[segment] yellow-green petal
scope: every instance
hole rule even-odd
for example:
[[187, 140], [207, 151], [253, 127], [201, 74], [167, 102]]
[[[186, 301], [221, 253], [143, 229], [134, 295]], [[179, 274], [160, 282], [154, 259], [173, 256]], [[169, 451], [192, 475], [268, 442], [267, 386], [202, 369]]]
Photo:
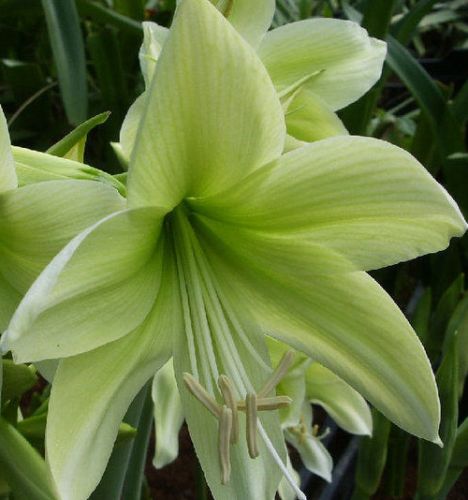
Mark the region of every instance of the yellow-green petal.
[[171, 353], [173, 336], [179, 333], [180, 318], [177, 307], [177, 298], [173, 292], [172, 276], [168, 267], [153, 309], [141, 326], [125, 337], [90, 352], [62, 360], [55, 376], [50, 401], [46, 437], [47, 458], [56, 487], [62, 499], [73, 500], [86, 500], [97, 485], [104, 471], [117, 435], [119, 426], [130, 403], [144, 384], [167, 360]]
[[359, 435], [372, 435], [372, 416], [369, 408], [363, 397], [345, 382], [328, 369], [318, 363], [314, 363], [305, 371], [306, 391], [308, 400], [323, 407], [339, 426], [348, 432]]
[[162, 249], [158, 243], [163, 215], [159, 209], [136, 209], [112, 214], [79, 234], [50, 262], [26, 294], [13, 317], [2, 339], [3, 345], [12, 350], [16, 361], [35, 361], [70, 356], [91, 350], [121, 337], [140, 325], [152, 307], [160, 285]]
[[316, 18], [288, 24], [267, 33], [259, 48], [259, 54], [267, 69], [276, 87], [280, 92], [305, 80], [303, 85], [324, 100], [332, 110], [338, 110], [353, 102], [369, 90], [374, 83], [379, 79], [386, 53], [386, 43], [369, 37], [365, 29], [354, 22], [334, 19]]
[[173, 208], [185, 197], [213, 193], [231, 185], [244, 176], [280, 155], [283, 148], [285, 137], [284, 117], [280, 103], [267, 72], [254, 51], [208, 0], [193, 0], [180, 3], [168, 38], [163, 48], [148, 95], [129, 169], [128, 186], [128, 198], [131, 206], [157, 205]]
[[210, 216], [240, 226], [317, 243], [346, 257], [357, 267], [364, 270], [374, 269], [445, 249], [451, 237], [463, 235], [467, 226], [457, 205], [444, 188], [437, 183], [417, 160], [405, 151], [384, 141], [370, 138], [343, 136], [318, 141], [283, 155], [280, 160], [254, 173], [233, 189], [207, 199], [194, 201], [194, 207]]
[[[340, 275], [317, 275], [311, 281], [306, 273], [302, 277], [297, 273], [289, 274], [267, 258], [261, 260], [261, 254], [252, 257], [241, 247], [230, 248], [224, 245], [222, 254], [219, 247], [209, 255], [217, 273], [230, 287], [238, 308], [249, 310], [266, 334], [273, 336], [323, 364], [359, 392], [391, 420], [409, 432], [429, 440], [437, 440], [440, 411], [436, 385], [430, 364], [419, 340], [404, 316], [384, 290], [365, 272], [351, 272]], [[293, 269], [295, 265], [292, 255], [285, 255], [285, 262], [290, 261]]]
[[297, 140], [305, 142], [312, 142], [330, 137], [342, 135], [348, 135], [348, 132], [339, 118], [327, 105], [323, 100], [308, 89], [302, 88], [294, 97], [289, 104], [285, 116], [286, 120], [287, 132]]

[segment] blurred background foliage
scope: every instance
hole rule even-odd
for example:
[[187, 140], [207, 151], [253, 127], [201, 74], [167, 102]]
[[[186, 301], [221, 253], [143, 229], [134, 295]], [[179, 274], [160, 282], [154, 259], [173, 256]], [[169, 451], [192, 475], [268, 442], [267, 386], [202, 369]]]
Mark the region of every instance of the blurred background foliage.
[[[8, 119], [12, 141], [16, 145], [45, 151], [82, 122], [105, 111], [112, 113], [95, 119], [86, 150], [85, 162], [114, 174], [122, 171], [109, 143], [118, 139], [120, 125], [130, 105], [144, 88], [138, 62], [138, 50], [142, 40], [141, 20], [150, 20], [169, 27], [175, 7], [175, 0], [0, 0], [0, 102]], [[273, 25], [277, 26], [314, 16], [344, 18], [361, 23], [373, 36], [388, 40], [388, 55], [381, 79], [367, 95], [341, 112], [340, 116], [351, 133], [382, 138], [409, 150], [449, 190], [468, 219], [468, 161], [466, 124], [468, 117], [468, 2], [464, 0], [278, 0]], [[468, 463], [467, 390], [463, 387], [468, 368], [468, 295], [465, 278], [468, 267], [468, 239], [466, 235], [443, 252], [376, 272], [375, 276], [407, 314], [427, 350], [435, 371], [442, 402], [441, 436], [445, 443], [444, 449], [429, 443], [419, 442], [394, 426], [378, 413], [374, 414], [375, 433], [372, 438], [353, 438], [338, 459], [333, 484], [311, 483], [320, 498], [369, 498], [378, 492], [379, 498], [400, 498], [408, 488], [420, 499], [443, 499]], [[35, 374], [29, 368], [15, 368], [8, 364], [3, 388], [10, 397], [1, 414], [14, 425], [8, 429], [2, 419], [0, 433], [12, 439], [24, 439], [40, 450], [44, 431], [47, 392], [29, 394], [26, 405], [23, 394], [36, 382]], [[26, 409], [25, 420], [18, 424], [15, 415], [20, 400]], [[133, 433], [122, 429], [123, 439], [131, 439]], [[356, 456], [356, 467], [345, 467]], [[0, 465], [8, 460], [0, 451]], [[3, 482], [0, 473], [0, 496]]]

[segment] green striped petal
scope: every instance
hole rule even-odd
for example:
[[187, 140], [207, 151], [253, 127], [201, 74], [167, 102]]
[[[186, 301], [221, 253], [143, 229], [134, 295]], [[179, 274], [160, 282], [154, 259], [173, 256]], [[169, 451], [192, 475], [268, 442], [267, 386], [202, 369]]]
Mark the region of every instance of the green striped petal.
[[154, 404], [155, 434], [156, 438], [153, 462], [154, 467], [159, 469], [174, 461], [177, 457], [179, 452], [179, 432], [184, 420], [182, 405], [175, 377], [172, 360], [169, 360], [157, 373], [153, 379], [152, 390], [152, 396]]
[[[52, 260], [27, 292], [12, 319], [6, 333], [2, 337], [3, 346], [11, 349], [16, 361], [34, 361], [69, 356], [90, 350], [117, 339], [133, 330], [141, 323], [151, 309], [159, 287], [161, 272], [161, 249], [157, 248], [163, 215], [159, 209], [136, 209], [112, 214], [79, 234]], [[132, 310], [132, 315], [127, 314], [127, 310]]]
[[448, 194], [409, 153], [384, 141], [368, 138], [347, 136], [331, 138], [316, 142], [283, 155], [280, 160], [254, 173], [237, 186], [217, 196], [193, 201], [194, 208], [220, 220], [240, 226], [317, 243], [347, 257], [358, 269], [369, 270], [379, 268], [445, 249], [451, 237], [463, 235], [467, 226], [456, 204]]
[[357, 24], [349, 21], [320, 18], [315, 18], [288, 24], [268, 32], [259, 47], [259, 54], [279, 92], [283, 92], [290, 88], [301, 86], [308, 88], [321, 98], [333, 110], [341, 109], [359, 98], [379, 79], [386, 53], [386, 44], [368, 36], [367, 32]]
[[323, 100], [308, 89], [301, 89], [294, 97], [289, 104], [285, 115], [288, 134], [300, 141], [307, 142], [312, 142], [330, 137], [344, 135], [348, 135], [348, 132], [339, 118], [327, 105]]
[[372, 416], [369, 408], [363, 397], [346, 383], [328, 369], [318, 363], [313, 363], [305, 372], [306, 389], [307, 399], [311, 402], [322, 406], [341, 428], [353, 434], [362, 435], [372, 435]]
[[285, 137], [284, 117], [281, 106], [268, 74], [253, 50], [207, 0], [192, 0], [180, 4], [168, 38], [163, 48], [152, 84], [149, 89], [137, 139], [130, 163], [128, 181], [128, 198], [131, 206], [157, 205], [173, 208], [185, 197], [217, 191], [231, 185], [250, 172], [279, 156], [283, 148]]
[[[247, 309], [254, 316], [265, 333], [274, 337], [320, 362], [353, 387], [391, 420], [407, 431], [425, 439], [436, 440], [440, 414], [437, 390], [430, 365], [421, 343], [402, 313], [382, 288], [365, 272], [350, 272], [339, 275], [316, 275], [312, 281], [308, 274], [288, 273], [260, 253], [254, 256], [250, 255], [250, 250], [239, 247], [220, 246], [219, 242], [209, 256], [217, 275], [230, 286], [236, 301], [236, 309]], [[295, 269], [294, 255], [285, 255], [284, 259]], [[257, 247], [262, 247], [262, 240], [259, 236]]]
[[179, 333], [180, 317], [178, 310], [178, 298], [173, 292], [173, 275], [169, 269], [170, 263], [165, 262], [166, 273], [154, 306], [144, 323], [129, 335], [90, 352], [62, 360], [55, 376], [50, 399], [46, 438], [47, 460], [60, 497], [69, 500], [86, 500], [97, 485], [104, 471], [117, 435], [119, 426], [129, 405], [144, 384], [167, 360], [171, 353], [173, 336]]

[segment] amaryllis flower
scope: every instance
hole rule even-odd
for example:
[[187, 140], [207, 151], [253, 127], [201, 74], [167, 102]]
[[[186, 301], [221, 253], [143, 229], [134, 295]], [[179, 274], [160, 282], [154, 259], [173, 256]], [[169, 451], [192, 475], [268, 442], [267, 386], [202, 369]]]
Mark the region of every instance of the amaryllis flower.
[[467, 226], [454, 202], [413, 157], [396, 147], [379, 140], [345, 136], [321, 140], [283, 155], [286, 132], [283, 108], [270, 76], [254, 50], [207, 0], [182, 1], [147, 92], [129, 167], [126, 208], [101, 219], [74, 238], [50, 263], [27, 292], [1, 340], [19, 362], [61, 358], [51, 392], [46, 440], [47, 458], [60, 497], [66, 500], [87, 499], [102, 475], [123, 416], [131, 400], [151, 376], [171, 358], [191, 436], [213, 495], [219, 499], [273, 498], [283, 472], [287, 477], [285, 445], [276, 409], [285, 402], [273, 392], [288, 364], [288, 358], [272, 369], [264, 336], [266, 332], [331, 369], [400, 427], [422, 438], [438, 441], [439, 405], [433, 375], [423, 348], [400, 310], [366, 271], [446, 248], [450, 236], [463, 234]]

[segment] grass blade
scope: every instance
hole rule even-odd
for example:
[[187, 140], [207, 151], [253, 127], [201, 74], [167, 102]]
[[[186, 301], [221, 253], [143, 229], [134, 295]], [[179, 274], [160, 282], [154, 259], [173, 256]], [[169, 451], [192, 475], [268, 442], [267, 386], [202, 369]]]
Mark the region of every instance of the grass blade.
[[86, 73], [86, 65], [83, 40], [80, 27], [79, 20], [74, 0], [42, 0], [51, 46], [56, 66], [60, 89], [68, 121], [76, 125], [86, 120], [88, 103]]

